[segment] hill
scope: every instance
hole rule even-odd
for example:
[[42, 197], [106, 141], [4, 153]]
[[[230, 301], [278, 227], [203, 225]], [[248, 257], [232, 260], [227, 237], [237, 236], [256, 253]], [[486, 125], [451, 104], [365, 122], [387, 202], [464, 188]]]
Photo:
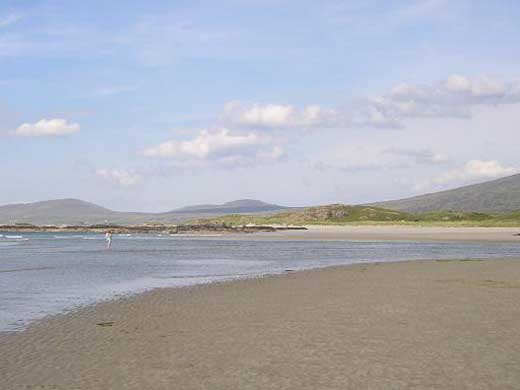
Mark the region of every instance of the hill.
[[238, 225], [251, 223], [262, 224], [337, 224], [360, 223], [433, 223], [478, 225], [483, 226], [520, 225], [520, 174], [446, 191], [423, 195], [405, 199], [353, 206], [338, 204], [305, 208], [291, 208], [249, 199], [238, 200], [221, 204], [209, 204], [190, 206], [162, 213], [117, 212], [91, 203], [75, 199], [66, 199], [0, 206], [0, 224], [27, 223], [41, 225], [51, 224], [84, 225], [109, 223], [118, 224], [141, 224], [151, 222], [174, 224], [189, 220], [204, 223], [210, 222], [228, 223]]
[[209, 204], [203, 205], [198, 205], [185, 207], [171, 211], [170, 213], [177, 214], [191, 214], [196, 213], [209, 214], [249, 213], [270, 212], [288, 209], [287, 207], [267, 203], [257, 200], [247, 199], [243, 199], [225, 203], [220, 205]]
[[340, 224], [371, 221], [380, 222], [396, 222], [413, 221], [417, 218], [412, 214], [368, 206], [354, 206], [338, 204], [319, 206], [291, 211], [279, 212], [275, 214], [259, 216], [257, 215], [229, 215], [211, 219], [205, 219], [191, 222], [194, 223], [227, 223], [235, 225], [247, 224], [251, 223], [258, 224], [304, 225], [305, 224]]
[[203, 205], [187, 207], [169, 212], [157, 213], [123, 212], [114, 211], [89, 202], [76, 199], [59, 199], [38, 202], [0, 206], [0, 224], [18, 224], [53, 225], [86, 225], [110, 223], [115, 224], [140, 224], [149, 222], [166, 223], [178, 223], [191, 218], [199, 218], [224, 215], [234, 213], [252, 213], [273, 212], [286, 209], [286, 207], [270, 204], [255, 200], [240, 200], [226, 203], [222, 205]]
[[117, 212], [92, 203], [76, 199], [59, 199], [29, 203], [0, 206], [0, 224], [28, 223], [40, 225], [53, 224], [65, 224], [72, 225], [108, 223], [129, 223], [133, 222], [137, 223], [145, 221], [150, 215], [143, 213], [135, 213]]
[[465, 212], [445, 211], [422, 213], [417, 214], [380, 208], [378, 207], [358, 205], [354, 206], [338, 204], [334, 204], [293, 210], [269, 215], [228, 215], [212, 218], [206, 218], [190, 221], [190, 224], [224, 224], [234, 226], [253, 224], [258, 225], [360, 225], [368, 224], [379, 225], [389, 224], [394, 225], [457, 226], [502, 226], [506, 227], [520, 226], [520, 212], [505, 214], [489, 214], [474, 212]]
[[520, 210], [520, 174], [515, 175], [486, 182], [462, 187], [450, 190], [422, 195], [404, 199], [379, 202], [370, 204], [370, 206], [375, 206], [400, 211], [415, 213], [429, 212], [441, 210], [449, 210], [463, 212], [500, 213], [509, 213]]

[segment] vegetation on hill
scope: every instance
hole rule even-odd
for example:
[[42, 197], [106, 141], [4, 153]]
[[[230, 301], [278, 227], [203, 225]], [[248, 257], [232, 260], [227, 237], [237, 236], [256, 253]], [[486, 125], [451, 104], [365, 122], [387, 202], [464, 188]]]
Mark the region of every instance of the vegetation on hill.
[[482, 183], [470, 185], [456, 189], [422, 195], [405, 199], [396, 200], [373, 203], [371, 206], [381, 207], [389, 209], [413, 213], [419, 213], [430, 212], [438, 210], [450, 210], [462, 212], [476, 212], [492, 214], [505, 213], [513, 213], [520, 210], [520, 174], [506, 177]]
[[214, 218], [189, 221], [193, 224], [202, 223], [216, 223], [234, 225], [234, 226], [252, 224], [265, 225], [341, 225], [384, 224], [456, 226], [520, 226], [520, 212], [508, 214], [489, 214], [474, 212], [442, 211], [416, 214], [369, 206], [354, 206], [335, 204], [325, 206], [311, 207], [294, 211], [289, 211], [268, 215], [227, 215]]

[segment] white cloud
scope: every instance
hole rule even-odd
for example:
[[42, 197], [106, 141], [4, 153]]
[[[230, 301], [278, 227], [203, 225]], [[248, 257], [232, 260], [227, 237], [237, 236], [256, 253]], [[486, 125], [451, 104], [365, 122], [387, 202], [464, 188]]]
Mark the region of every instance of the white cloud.
[[223, 112], [220, 117], [221, 121], [230, 126], [248, 128], [272, 128], [276, 129], [328, 127], [339, 128], [365, 127], [374, 128], [403, 128], [405, 119], [416, 118], [470, 118], [473, 109], [480, 106], [495, 106], [520, 102], [520, 81], [501, 81], [487, 77], [473, 78], [455, 74], [439, 82], [429, 85], [400, 83], [386, 93], [369, 97], [358, 101], [348, 109], [330, 109], [315, 105], [299, 108], [292, 105], [245, 103], [238, 101], [232, 101], [225, 104]]
[[232, 135], [228, 129], [222, 129], [213, 133], [204, 129], [194, 140], [184, 141], [171, 140], [160, 144], [158, 146], [147, 148], [142, 153], [148, 157], [177, 158], [185, 158], [206, 159], [211, 157], [220, 153], [224, 154], [252, 146], [265, 143], [257, 134], [253, 133], [242, 135]]
[[124, 187], [129, 187], [135, 185], [141, 179], [141, 175], [131, 171], [124, 169], [112, 168], [114, 169], [107, 169], [104, 168], [96, 170], [96, 174], [104, 179], [117, 184]]
[[220, 118], [226, 123], [237, 126], [263, 128], [280, 128], [303, 127], [330, 126], [338, 122], [339, 116], [336, 110], [326, 109], [316, 105], [312, 105], [299, 109], [291, 105], [267, 104], [245, 104], [239, 101], [232, 101], [225, 104], [223, 113]]
[[445, 172], [435, 177], [418, 183], [414, 186], [414, 190], [421, 191], [436, 189], [449, 185], [462, 185], [481, 180], [490, 179], [511, 175], [520, 172], [518, 168], [508, 166], [504, 166], [495, 160], [489, 160], [485, 161], [481, 160], [471, 160], [466, 163], [462, 167]]
[[404, 119], [422, 117], [470, 117], [474, 108], [481, 106], [493, 106], [520, 102], [520, 81], [502, 81], [486, 77], [472, 79], [465, 76], [455, 74], [442, 81], [432, 85], [419, 85], [402, 83], [397, 85], [385, 94], [368, 98], [360, 104], [360, 108], [354, 115], [356, 124], [374, 127], [402, 127]]
[[274, 161], [280, 159], [283, 155], [283, 149], [278, 145], [274, 144], [272, 137], [258, 134], [253, 132], [232, 134], [227, 128], [211, 130], [203, 130], [193, 139], [184, 141], [170, 140], [156, 146], [145, 148], [142, 153], [145, 157], [169, 159], [183, 166], [201, 166], [211, 162], [221, 165], [244, 165], [259, 162]]
[[20, 136], [58, 136], [71, 134], [79, 132], [80, 128], [79, 124], [75, 123], [69, 123], [64, 119], [43, 119], [33, 124], [29, 123], [25, 123], [18, 127], [14, 132], [15, 135]]
[[466, 163], [462, 169], [458, 169], [444, 173], [436, 179], [436, 183], [442, 184], [460, 181], [464, 181], [473, 179], [492, 178], [514, 174], [517, 170], [512, 167], [505, 167], [495, 160], [484, 161], [480, 160], [471, 160]]
[[467, 97], [480, 98], [498, 97], [498, 98], [506, 96], [510, 91], [510, 87], [511, 87], [492, 79], [485, 77], [471, 81], [469, 78], [459, 75], [452, 75], [446, 79], [442, 85], [447, 92], [462, 94]]

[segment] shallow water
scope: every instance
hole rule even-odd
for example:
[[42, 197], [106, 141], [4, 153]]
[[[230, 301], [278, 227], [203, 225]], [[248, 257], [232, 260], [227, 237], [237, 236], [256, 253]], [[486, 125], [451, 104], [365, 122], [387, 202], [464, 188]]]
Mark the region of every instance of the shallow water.
[[105, 250], [104, 236], [93, 234], [41, 233], [13, 234], [0, 232], [0, 330], [6, 331], [19, 330], [32, 321], [50, 314], [59, 313], [86, 304], [158, 287], [181, 286], [260, 275], [282, 273], [289, 269], [298, 270], [353, 263], [428, 259], [520, 257], [520, 243], [469, 242], [353, 241], [343, 240], [333, 241], [273, 240], [260, 236], [225, 236], [221, 237], [140, 235], [115, 235], [112, 251]]

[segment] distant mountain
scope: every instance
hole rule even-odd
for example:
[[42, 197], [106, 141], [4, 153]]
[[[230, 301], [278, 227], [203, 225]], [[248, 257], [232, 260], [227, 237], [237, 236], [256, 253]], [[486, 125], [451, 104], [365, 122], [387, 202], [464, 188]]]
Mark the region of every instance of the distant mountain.
[[42, 225], [49, 224], [64, 224], [75, 225], [88, 224], [134, 222], [140, 222], [146, 220], [146, 214], [142, 213], [133, 213], [117, 212], [97, 205], [92, 203], [76, 199], [59, 199], [29, 203], [0, 206], [0, 224], [26, 223]]
[[[330, 222], [377, 221], [406, 221], [424, 218], [433, 219], [442, 217], [443, 220], [462, 217], [445, 213], [433, 216], [418, 216], [413, 214], [440, 211], [490, 213], [512, 213], [520, 210], [520, 174], [446, 191], [428, 194], [405, 199], [373, 203], [369, 205], [355, 206], [336, 205], [303, 209], [286, 207], [250, 199], [238, 200], [221, 204], [208, 204], [185, 207], [167, 212], [159, 213], [119, 212], [77, 199], [62, 199], [23, 204], [16, 204], [0, 206], [0, 224], [30, 223], [40, 225], [61, 224], [72, 225], [109, 223], [122, 224], [137, 224], [149, 222], [174, 223], [202, 218], [213, 218], [232, 214], [266, 216], [265, 220], [279, 220], [283, 216], [287, 221], [300, 223], [316, 221]], [[271, 213], [280, 215], [271, 217]]]
[[195, 214], [193, 213], [202, 214], [233, 214], [248, 213], [271, 212], [285, 210], [287, 207], [266, 203], [258, 200], [246, 199], [238, 200], [218, 205], [209, 204], [184, 207], [170, 212], [174, 214]]
[[220, 205], [203, 205], [186, 207], [168, 212], [160, 213], [121, 212], [115, 211], [84, 201], [76, 199], [59, 199], [38, 202], [0, 206], [0, 224], [15, 224], [26, 223], [40, 225], [86, 225], [107, 223], [124, 224], [137, 224], [149, 222], [170, 223], [178, 223], [186, 219], [231, 214], [272, 212], [287, 209], [282, 206], [273, 205], [255, 200], [241, 200], [230, 202]]
[[3, 223], [35, 223], [39, 222], [60, 223], [58, 221], [75, 219], [80, 224], [84, 219], [91, 220], [104, 220], [113, 216], [113, 211], [91, 203], [75, 199], [62, 199], [60, 200], [53, 200], [24, 204], [13, 204], [0, 207], [0, 218]]
[[467, 212], [471, 211], [475, 212], [490, 213], [509, 213], [520, 210], [520, 173], [516, 175], [445, 191], [427, 194], [404, 199], [380, 202], [370, 204], [370, 205], [404, 212], [417, 213], [444, 210]]

